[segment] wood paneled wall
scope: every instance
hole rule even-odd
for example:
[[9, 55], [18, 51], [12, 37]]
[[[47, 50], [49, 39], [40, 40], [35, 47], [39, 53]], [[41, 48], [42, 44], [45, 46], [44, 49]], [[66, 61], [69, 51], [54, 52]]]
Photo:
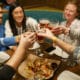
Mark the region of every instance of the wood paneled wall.
[[18, 0], [18, 2], [24, 6], [26, 8], [28, 8], [40, 6], [47, 6], [60, 9], [63, 9], [65, 4], [68, 3], [66, 2], [70, 0]]
[[64, 9], [64, 7], [69, 0], [47, 0], [47, 5], [50, 7], [52, 7], [60, 9]]
[[28, 8], [41, 6], [46, 6], [46, 0], [18, 0], [18, 2], [22, 5], [24, 5], [22, 6]]

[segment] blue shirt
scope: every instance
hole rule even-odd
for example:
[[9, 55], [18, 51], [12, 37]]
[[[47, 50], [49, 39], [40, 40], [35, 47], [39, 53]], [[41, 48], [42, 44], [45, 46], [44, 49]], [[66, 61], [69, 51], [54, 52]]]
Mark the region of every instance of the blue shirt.
[[5, 31], [5, 29], [3, 25], [0, 25], [0, 51], [5, 51], [6, 50], [8, 46], [15, 45], [17, 43], [15, 41], [15, 37], [5, 37], [5, 33], [4, 35]]
[[10, 6], [6, 5], [5, 7], [4, 5], [4, 9], [9, 10]]
[[[4, 35], [5, 29], [3, 25], [0, 25], [0, 38], [2, 38], [6, 35]], [[1, 45], [0, 46], [0, 51], [2, 51], [6, 50], [6, 47], [5, 47]]]

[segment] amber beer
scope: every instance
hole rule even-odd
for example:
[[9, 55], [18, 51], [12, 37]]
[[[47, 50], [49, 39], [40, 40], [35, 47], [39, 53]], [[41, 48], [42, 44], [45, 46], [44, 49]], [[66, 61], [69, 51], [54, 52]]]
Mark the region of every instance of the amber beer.
[[40, 27], [41, 28], [47, 28], [50, 23], [50, 21], [45, 19], [43, 19], [39, 21]]

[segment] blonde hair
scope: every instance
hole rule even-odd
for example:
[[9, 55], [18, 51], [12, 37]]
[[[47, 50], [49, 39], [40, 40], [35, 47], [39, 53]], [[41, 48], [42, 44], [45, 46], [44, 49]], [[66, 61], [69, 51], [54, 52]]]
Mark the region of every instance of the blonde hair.
[[67, 1], [69, 2], [65, 5], [70, 4], [74, 4], [77, 8], [78, 17], [77, 15], [76, 18], [80, 19], [80, 1], [78, 0], [69, 0], [71, 1]]

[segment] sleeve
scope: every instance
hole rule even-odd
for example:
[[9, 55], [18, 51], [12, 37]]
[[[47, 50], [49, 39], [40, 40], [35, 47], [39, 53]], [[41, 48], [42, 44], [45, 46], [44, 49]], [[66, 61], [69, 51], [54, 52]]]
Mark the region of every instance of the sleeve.
[[5, 37], [9, 37], [14, 35], [13, 34], [10, 27], [8, 19], [5, 23]]
[[34, 30], [36, 30], [40, 29], [38, 25], [37, 19], [36, 21], [34, 18], [29, 17], [28, 19], [27, 17], [26, 25], [27, 27], [32, 28], [33, 26]]
[[73, 52], [73, 57], [76, 61], [77, 59], [77, 63], [80, 64], [80, 47], [76, 47], [74, 51]]
[[[8, 19], [5, 23], [5, 37], [9, 37], [13, 36], [13, 34], [10, 27]], [[13, 46], [9, 46], [10, 50]]]
[[0, 38], [0, 45], [7, 46], [15, 45], [16, 44], [15, 37], [6, 37], [4, 38]]
[[70, 37], [73, 39], [79, 39], [80, 41], [80, 21], [76, 22], [76, 24], [72, 25], [70, 28]]
[[0, 80], [11, 80], [14, 74], [15, 74], [15, 70], [11, 67], [7, 65], [4, 65], [2, 69], [0, 69]]

